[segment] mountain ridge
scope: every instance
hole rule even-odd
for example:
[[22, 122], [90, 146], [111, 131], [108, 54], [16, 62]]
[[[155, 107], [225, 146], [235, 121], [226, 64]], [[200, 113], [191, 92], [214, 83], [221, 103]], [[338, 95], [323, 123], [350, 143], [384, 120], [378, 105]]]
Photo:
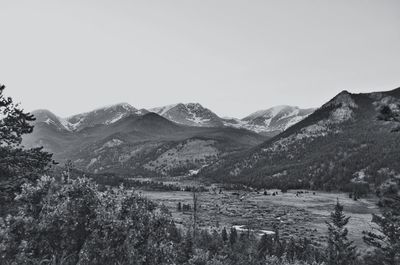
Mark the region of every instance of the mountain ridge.
[[[102, 124], [111, 124], [116, 122], [123, 118], [133, 115], [140, 116], [150, 112], [154, 112], [167, 119], [178, 124], [189, 126], [206, 127], [229, 127], [246, 129], [261, 134], [268, 136], [273, 136], [281, 132], [309, 115], [315, 109], [301, 109], [295, 106], [289, 106], [285, 105], [272, 107], [268, 109], [255, 112], [242, 119], [232, 118], [222, 118], [207, 108], [198, 103], [178, 103], [150, 109], [138, 109], [127, 103], [120, 103], [98, 108], [87, 112], [75, 114], [65, 118], [60, 117], [48, 110], [35, 110], [31, 112], [38, 115], [38, 122], [52, 122], [59, 130], [76, 131]], [[47, 113], [48, 120], [43, 118], [43, 113]]]
[[[57, 116], [48, 111], [35, 112], [44, 114], [36, 122], [32, 134], [26, 135], [23, 140], [24, 146], [29, 147], [43, 146], [45, 150], [53, 153], [56, 160], [63, 163], [70, 159], [77, 168], [94, 173], [111, 173], [146, 176], [150, 177], [167, 175], [186, 174], [193, 169], [198, 169], [208, 164], [215, 162], [219, 157], [242, 150], [263, 142], [266, 138], [250, 131], [240, 129], [221, 127], [201, 127], [178, 124], [152, 112], [141, 115], [134, 113], [121, 118], [111, 123], [104, 122], [84, 127], [79, 130], [60, 130], [57, 122], [46, 122], [48, 116], [55, 120]], [[169, 161], [167, 167], [164, 161]]]
[[[355, 185], [380, 184], [387, 180], [388, 172], [400, 175], [400, 161], [396, 158], [400, 157], [400, 88], [389, 91], [354, 94], [347, 91], [343, 91], [316, 110], [306, 118], [290, 127], [281, 133], [261, 144], [243, 152], [220, 161], [202, 170], [201, 175], [206, 178], [212, 178], [222, 181], [235, 182], [262, 187], [307, 188], [352, 190]], [[361, 181], [356, 178], [360, 174], [367, 176]]]

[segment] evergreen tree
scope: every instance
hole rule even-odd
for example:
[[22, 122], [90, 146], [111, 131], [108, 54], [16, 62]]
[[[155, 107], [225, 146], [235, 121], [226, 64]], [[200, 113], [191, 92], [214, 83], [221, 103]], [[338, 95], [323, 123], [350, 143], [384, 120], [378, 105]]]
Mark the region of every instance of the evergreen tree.
[[287, 259], [291, 261], [293, 261], [295, 259], [296, 255], [296, 243], [293, 237], [291, 237], [288, 244], [287, 243], [286, 255]]
[[328, 265], [349, 265], [354, 264], [357, 257], [355, 246], [353, 246], [353, 242], [348, 239], [348, 231], [346, 227], [350, 218], [345, 216], [343, 212], [343, 206], [337, 201], [335, 208], [330, 217], [330, 222], [327, 222], [328, 228]]
[[260, 260], [262, 258], [269, 254], [270, 255], [272, 254], [273, 250], [273, 242], [271, 236], [267, 235], [268, 234], [263, 234], [257, 246], [257, 255]]
[[[24, 110], [20, 108], [18, 104], [14, 104], [12, 98], [4, 96], [5, 85], [0, 85], [0, 204], [5, 205], [13, 201], [16, 192], [20, 190], [21, 184], [28, 182], [32, 182], [49, 169], [52, 163], [52, 155], [44, 151], [40, 148], [24, 149], [21, 144], [23, 135], [33, 132], [33, 125], [30, 124], [35, 120], [32, 114], [24, 112]], [[5, 214], [10, 206], [5, 207], [1, 207], [0, 215]]]
[[[364, 232], [364, 241], [369, 245], [375, 248], [373, 256], [366, 258], [382, 263], [380, 264], [389, 265], [400, 264], [400, 199], [399, 192], [397, 187], [387, 187], [387, 191], [381, 191], [382, 197], [380, 201], [382, 208], [382, 216], [374, 215], [372, 221], [378, 225], [378, 233], [372, 232]], [[400, 180], [398, 180], [398, 185], [400, 184]]]
[[177, 259], [179, 263], [186, 263], [193, 255], [193, 243], [192, 232], [189, 230], [188, 229], [184, 238], [178, 251]]
[[221, 237], [216, 230], [214, 230], [211, 235], [211, 239], [208, 244], [208, 250], [210, 254], [211, 255], [213, 256], [217, 254], [221, 249], [223, 245], [222, 239]]
[[232, 227], [230, 231], [229, 240], [230, 244], [233, 245], [236, 243], [238, 236], [237, 231], [236, 229]]
[[283, 242], [280, 238], [279, 230], [277, 229], [275, 230], [274, 243], [274, 255], [278, 256], [276, 257], [281, 257], [284, 253], [285, 249], [284, 240]]
[[369, 245], [375, 247], [374, 255], [374, 259], [380, 262], [384, 265], [396, 265], [400, 264], [400, 216], [396, 215], [389, 211], [385, 211], [382, 216], [375, 215], [373, 218], [373, 222], [379, 226], [379, 233], [369, 232], [365, 232], [364, 241]]
[[225, 227], [224, 227], [221, 233], [221, 235], [223, 242], [226, 242], [228, 239], [228, 235]]

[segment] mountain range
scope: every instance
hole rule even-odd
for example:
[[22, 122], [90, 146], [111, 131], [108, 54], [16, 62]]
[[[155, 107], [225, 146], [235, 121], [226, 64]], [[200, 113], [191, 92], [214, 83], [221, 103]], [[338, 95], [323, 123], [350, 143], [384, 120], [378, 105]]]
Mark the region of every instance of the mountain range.
[[213, 112], [197, 103], [178, 104], [146, 110], [139, 110], [125, 103], [102, 108], [67, 118], [61, 118], [47, 110], [40, 110], [32, 112], [37, 119], [33, 133], [24, 137], [24, 143], [27, 147], [40, 146], [53, 153], [59, 162], [71, 160], [76, 167], [89, 172], [147, 176], [181, 176], [195, 173], [202, 178], [261, 187], [307, 188], [352, 190], [356, 186], [367, 188], [371, 185], [381, 185], [391, 178], [400, 179], [400, 88], [389, 91], [357, 94], [344, 91], [317, 109], [304, 109], [288, 106], [279, 106], [253, 113], [242, 119], [221, 118]]
[[222, 118], [207, 108], [198, 103], [189, 103], [185, 104], [181, 103], [149, 109], [137, 109], [127, 103], [121, 103], [101, 108], [88, 112], [78, 114], [65, 118], [58, 117], [49, 110], [35, 110], [33, 112], [38, 122], [43, 122], [54, 125], [58, 130], [77, 131], [100, 124], [112, 124], [123, 118], [130, 116], [139, 116], [151, 112], [156, 113], [165, 118], [178, 124], [199, 127], [230, 127], [246, 129], [261, 134], [269, 136], [278, 134], [299, 121], [303, 119], [312, 113], [315, 109], [303, 109], [293, 106], [278, 106], [263, 110], [258, 111], [249, 115], [242, 119], [232, 118]]
[[61, 162], [71, 160], [78, 168], [91, 172], [115, 172], [123, 174], [148, 175], [167, 175], [186, 174], [191, 170], [198, 170], [215, 162], [225, 156], [254, 147], [269, 138], [268, 134], [274, 135], [282, 131], [296, 121], [305, 117], [308, 112], [289, 106], [274, 108], [251, 115], [242, 120], [236, 119], [223, 119], [210, 110], [197, 103], [177, 104], [147, 110], [143, 109], [137, 109], [125, 102], [64, 118], [59, 117], [48, 110], [37, 110], [32, 112], [36, 119], [33, 133], [24, 137], [24, 143], [26, 147], [42, 146], [48, 151], [54, 154], [55, 159]]
[[378, 186], [392, 178], [400, 180], [400, 87], [391, 91], [359, 94], [352, 94], [345, 90], [301, 121], [288, 128], [276, 136], [253, 148], [225, 158], [202, 170], [201, 175], [206, 178], [212, 178], [219, 181], [239, 183], [263, 187], [307, 188], [351, 190], [361, 186], [366, 190], [371, 185]]
[[273, 136], [276, 135], [305, 118], [312, 113], [315, 109], [312, 108], [308, 109], [300, 109], [299, 107], [283, 105], [281, 106], [276, 106], [265, 110], [261, 110], [251, 114], [242, 119], [226, 119], [223, 121], [225, 126], [230, 126], [238, 128], [244, 128], [262, 134], [269, 136]]
[[39, 110], [31, 112], [36, 118], [33, 133], [25, 136], [22, 143], [27, 147], [42, 146], [48, 151], [54, 154], [55, 159], [62, 163], [68, 160], [72, 161], [76, 167], [89, 172], [101, 173], [108, 172], [133, 175], [154, 176], [174, 175], [188, 172], [190, 170], [197, 170], [206, 165], [213, 163], [221, 157], [233, 153], [244, 150], [261, 143], [268, 138], [254, 132], [243, 129], [223, 126], [208, 127], [202, 126], [191, 126], [171, 121], [155, 113], [144, 110], [138, 110], [126, 104], [118, 104], [89, 112], [73, 116], [69, 118], [61, 118], [47, 110]]

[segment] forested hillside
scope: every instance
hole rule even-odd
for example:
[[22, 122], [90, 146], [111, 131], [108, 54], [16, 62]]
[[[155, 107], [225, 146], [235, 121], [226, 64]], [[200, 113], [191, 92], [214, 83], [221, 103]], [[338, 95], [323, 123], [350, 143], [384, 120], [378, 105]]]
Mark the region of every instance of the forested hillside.
[[250, 150], [228, 157], [205, 169], [201, 172], [203, 177], [225, 182], [233, 182], [262, 187], [300, 188], [352, 190], [356, 186], [368, 189], [370, 184], [377, 187], [392, 177], [400, 178], [400, 88], [391, 91], [363, 94], [352, 94], [346, 91], [342, 92], [302, 121], [296, 124], [277, 136]]

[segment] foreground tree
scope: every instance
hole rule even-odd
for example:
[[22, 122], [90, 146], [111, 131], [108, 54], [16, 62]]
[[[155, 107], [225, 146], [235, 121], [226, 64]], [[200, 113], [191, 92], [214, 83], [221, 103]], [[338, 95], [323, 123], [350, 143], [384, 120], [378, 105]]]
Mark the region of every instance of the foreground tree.
[[374, 215], [372, 221], [378, 226], [377, 231], [364, 232], [364, 242], [375, 248], [372, 255], [367, 256], [366, 263], [374, 264], [378, 263], [385, 265], [391, 265], [400, 264], [400, 193], [399, 189], [400, 183], [400, 178], [394, 178], [390, 182], [391, 185], [386, 185], [386, 188], [380, 191], [381, 196], [380, 204], [382, 207], [382, 215]]
[[353, 242], [348, 239], [348, 231], [345, 226], [348, 224], [350, 217], [346, 217], [343, 212], [343, 206], [337, 201], [335, 208], [330, 217], [330, 222], [327, 222], [328, 228], [328, 254], [327, 263], [330, 265], [350, 265], [355, 264], [357, 258], [357, 254]]
[[389, 211], [385, 211], [382, 216], [375, 215], [372, 221], [378, 225], [378, 232], [366, 232], [364, 238], [364, 242], [371, 246], [375, 248], [374, 254], [371, 258], [379, 262], [384, 265], [395, 265], [400, 264], [400, 216], [396, 215]]
[[230, 244], [233, 245], [236, 243], [238, 237], [237, 232], [237, 230], [236, 229], [232, 227], [230, 230], [229, 239]]
[[263, 234], [261, 237], [260, 241], [258, 242], [257, 249], [257, 254], [259, 258], [262, 258], [268, 255], [273, 255], [274, 243], [271, 236], [266, 234]]
[[[50, 167], [52, 163], [52, 155], [44, 151], [40, 148], [24, 149], [21, 145], [23, 135], [32, 132], [33, 127], [30, 123], [36, 119], [30, 114], [25, 112], [16, 104], [14, 104], [12, 98], [4, 96], [5, 85], [0, 85], [0, 204], [5, 205], [13, 201], [14, 194], [20, 190], [21, 184], [34, 181], [42, 174], [46, 172]], [[1, 207], [0, 216], [6, 214], [8, 207]]]
[[21, 202], [18, 214], [7, 218], [3, 224], [0, 223], [0, 264], [126, 264], [141, 265], [172, 264], [176, 263], [176, 244], [171, 233], [175, 226], [167, 211], [151, 202], [136, 195], [131, 191], [120, 188], [100, 192], [92, 181], [85, 179], [70, 180], [66, 183], [61, 183], [50, 177], [43, 177], [34, 185], [24, 183], [21, 194], [16, 199]]

